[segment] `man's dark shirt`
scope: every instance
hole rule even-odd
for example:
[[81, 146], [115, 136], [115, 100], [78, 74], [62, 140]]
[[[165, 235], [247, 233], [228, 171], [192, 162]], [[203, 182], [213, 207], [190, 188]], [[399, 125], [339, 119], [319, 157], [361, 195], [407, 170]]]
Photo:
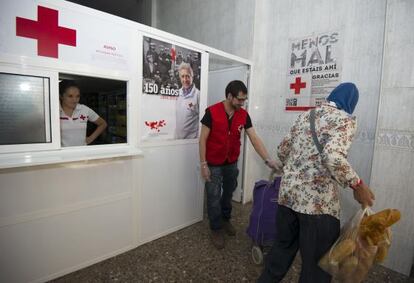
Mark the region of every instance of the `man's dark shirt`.
[[[203, 117], [201, 121], [202, 124], [206, 126], [211, 130], [212, 128], [212, 122], [211, 113], [209, 109], [207, 108]], [[249, 114], [247, 114], [246, 122], [244, 126], [244, 129], [248, 129], [252, 127], [252, 123]], [[229, 115], [226, 113], [229, 125], [229, 130], [231, 125], [232, 119], [233, 118], [232, 116], [229, 120]]]

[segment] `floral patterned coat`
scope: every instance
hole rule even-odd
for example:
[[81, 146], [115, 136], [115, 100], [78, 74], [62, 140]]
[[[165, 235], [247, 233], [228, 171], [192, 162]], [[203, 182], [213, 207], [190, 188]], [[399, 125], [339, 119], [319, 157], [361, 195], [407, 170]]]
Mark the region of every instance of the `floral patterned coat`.
[[279, 196], [279, 204], [286, 206], [297, 212], [311, 215], [327, 214], [339, 219], [340, 210], [339, 197], [339, 187], [347, 187], [358, 182], [359, 177], [347, 160], [347, 154], [356, 131], [356, 119], [345, 112], [327, 104], [315, 109], [315, 125], [317, 136], [323, 148], [322, 154], [319, 153], [313, 141], [310, 129], [309, 115], [310, 111], [302, 113], [297, 119], [287, 135], [278, 147], [278, 156], [284, 165], [283, 169], [284, 173], [282, 178]]

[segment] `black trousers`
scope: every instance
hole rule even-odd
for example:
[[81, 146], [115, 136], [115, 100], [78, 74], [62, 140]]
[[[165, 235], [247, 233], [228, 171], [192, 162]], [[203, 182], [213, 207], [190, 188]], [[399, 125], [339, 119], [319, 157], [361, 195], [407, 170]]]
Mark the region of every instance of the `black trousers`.
[[322, 270], [318, 265], [319, 260], [329, 249], [338, 237], [340, 230], [340, 221], [331, 215], [310, 215], [298, 213], [284, 206], [279, 205], [276, 220], [276, 240], [272, 248], [265, 259], [265, 267], [261, 275], [258, 280], [259, 283], [264, 283], [277, 282], [281, 281], [289, 269], [299, 249], [302, 260], [302, 268], [299, 283], [322, 283], [331, 281], [331, 276]]

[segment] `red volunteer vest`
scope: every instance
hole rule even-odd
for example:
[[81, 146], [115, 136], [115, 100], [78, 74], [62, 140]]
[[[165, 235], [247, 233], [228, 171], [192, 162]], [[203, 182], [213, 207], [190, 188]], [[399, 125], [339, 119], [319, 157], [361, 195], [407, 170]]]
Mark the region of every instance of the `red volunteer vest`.
[[221, 165], [225, 163], [231, 163], [236, 162], [239, 156], [241, 143], [240, 139], [243, 128], [246, 123], [247, 113], [244, 109], [240, 109], [234, 112], [230, 127], [228, 121], [223, 102], [221, 102], [208, 107], [211, 114], [212, 122], [212, 126], [207, 140], [206, 149], [206, 159], [209, 165]]

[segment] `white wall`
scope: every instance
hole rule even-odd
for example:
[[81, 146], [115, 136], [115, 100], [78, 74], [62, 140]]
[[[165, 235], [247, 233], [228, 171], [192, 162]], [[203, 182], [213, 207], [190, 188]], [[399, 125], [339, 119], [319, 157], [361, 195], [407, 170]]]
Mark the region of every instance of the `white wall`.
[[393, 242], [388, 259], [386, 260], [385, 265], [404, 274], [409, 274], [414, 257], [414, 210], [413, 206], [414, 194], [414, 111], [414, 58], [413, 54], [414, 50], [414, 1], [406, 0], [387, 0], [387, 17], [385, 33], [385, 42], [384, 61], [377, 130], [377, 135], [372, 172], [371, 185], [375, 190], [377, 197], [377, 208], [394, 207], [400, 209], [402, 213], [402, 219], [393, 230]]
[[[412, 32], [408, 32], [414, 27], [412, 17], [414, 9], [414, 2], [410, 1], [319, 1], [317, 6], [307, 1], [298, 0], [286, 2], [263, 1], [257, 2], [255, 24], [253, 88], [252, 92], [257, 93], [250, 107], [253, 119], [260, 122], [257, 130], [269, 147], [273, 148], [286, 133], [296, 114], [283, 112], [283, 91], [286, 87], [287, 45], [288, 38], [305, 36], [317, 31], [339, 30], [344, 42], [342, 81], [352, 81], [360, 88], [360, 98], [355, 114], [358, 118], [358, 133], [350, 151], [349, 160], [359, 174], [375, 191], [377, 201], [373, 209], [395, 208], [402, 209], [403, 220], [393, 228], [395, 237], [390, 255], [384, 265], [405, 274], [409, 274], [414, 254], [414, 222], [410, 216], [414, 214], [411, 203], [414, 195], [410, 189], [413, 182], [413, 149], [412, 138], [414, 119], [410, 109], [414, 107], [413, 92], [414, 77], [412, 56], [408, 56], [414, 49]], [[260, 176], [265, 177], [261, 162], [250, 147], [248, 159], [254, 161], [248, 163], [246, 170], [249, 174], [246, 189]], [[349, 189], [342, 193], [342, 219], [348, 219], [358, 207]], [[375, 136], [377, 117], [379, 141], [374, 154]], [[386, 39], [384, 52], [384, 28]], [[381, 102], [378, 115], [378, 107], [381, 96]], [[390, 138], [388, 142], [384, 135]]]
[[[249, 111], [256, 122], [259, 135], [263, 137], [267, 146], [275, 153], [277, 145], [288, 131], [298, 113], [289, 113], [284, 111], [285, 93], [287, 83], [287, 69], [289, 57], [288, 40], [292, 38], [299, 38], [326, 31], [338, 31], [343, 45], [342, 72], [342, 81], [353, 81], [360, 90], [360, 99], [355, 114], [358, 118], [358, 135], [352, 147], [350, 154], [350, 161], [363, 179], [369, 181], [370, 177], [376, 122], [383, 43], [383, 34], [385, 18], [385, 1], [320, 1], [315, 6], [313, 2], [301, 0], [294, 1], [258, 1], [256, 7], [254, 53], [254, 71], [252, 75], [254, 97]], [[254, 180], [259, 176], [265, 177], [263, 170], [262, 162], [250, 151], [250, 162], [247, 170], [251, 175], [248, 180], [253, 184]], [[349, 216], [350, 191], [344, 194], [344, 215]]]

